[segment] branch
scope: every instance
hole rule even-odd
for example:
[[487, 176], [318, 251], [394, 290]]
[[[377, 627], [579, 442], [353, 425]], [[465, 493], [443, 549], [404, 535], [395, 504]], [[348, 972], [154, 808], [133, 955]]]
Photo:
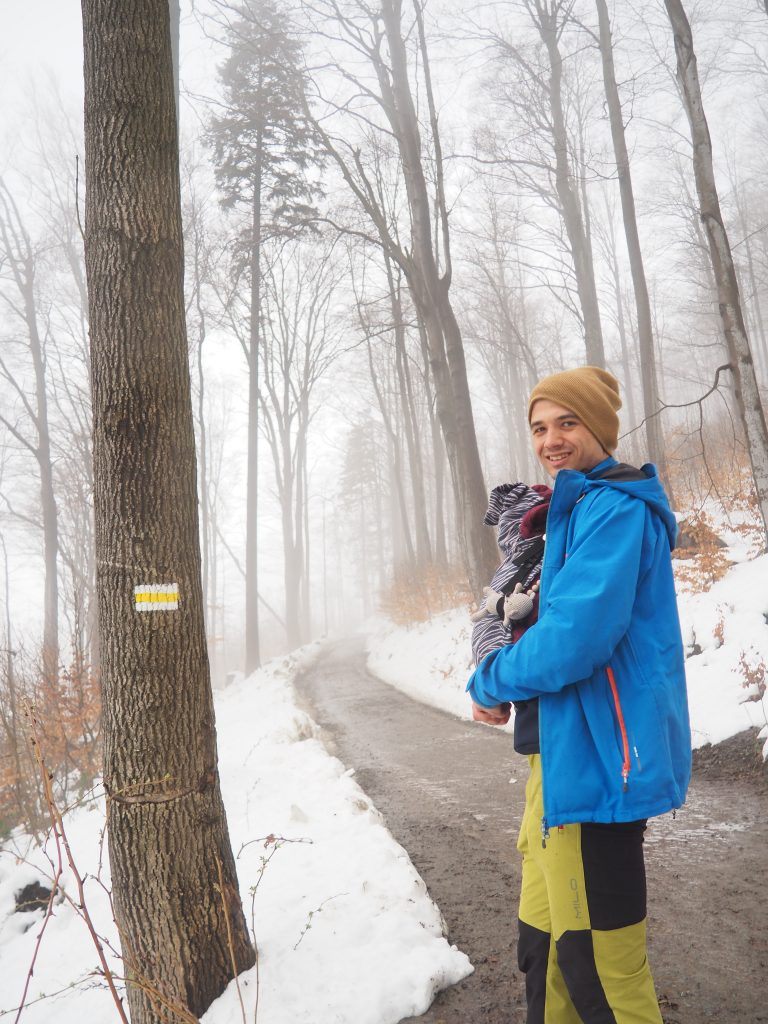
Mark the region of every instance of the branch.
[[719, 379], [722, 372], [728, 370], [733, 371], [733, 365], [729, 363], [720, 366], [716, 369], [715, 378], [712, 386], [701, 397], [690, 402], [673, 404], [661, 403], [661, 407], [657, 411], [646, 417], [632, 429], [621, 435], [620, 441], [637, 431], [649, 420], [659, 415], [667, 409], [677, 409], [698, 406], [700, 410], [705, 400], [719, 388]]
[[[220, 527], [217, 522], [215, 528], [216, 532], [223, 546], [232, 559], [240, 574], [245, 578], [245, 572], [239, 560], [226, 540], [223, 535]], [[285, 627], [285, 623], [283, 619], [259, 593], [258, 599], [270, 613], [271, 613], [281, 626]]]

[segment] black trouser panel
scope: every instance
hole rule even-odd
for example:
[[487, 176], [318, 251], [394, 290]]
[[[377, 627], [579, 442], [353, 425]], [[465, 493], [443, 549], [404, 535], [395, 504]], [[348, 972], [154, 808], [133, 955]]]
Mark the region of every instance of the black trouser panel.
[[550, 933], [542, 931], [518, 919], [519, 936], [518, 941], [518, 964], [520, 971], [525, 974], [527, 1003], [528, 1011], [526, 1020], [527, 1024], [545, 1024], [545, 1005], [546, 983], [551, 937]]
[[560, 970], [565, 980], [572, 1003], [584, 1022], [588, 1024], [617, 1024], [615, 1016], [607, 1000], [598, 972], [595, 958], [591, 930], [565, 932], [557, 941], [556, 945]]
[[589, 914], [591, 927], [600, 930], [611, 930], [639, 923], [646, 918], [646, 883], [643, 850], [643, 837], [646, 826], [645, 820], [626, 823], [599, 824], [585, 823], [581, 825], [581, 848]]

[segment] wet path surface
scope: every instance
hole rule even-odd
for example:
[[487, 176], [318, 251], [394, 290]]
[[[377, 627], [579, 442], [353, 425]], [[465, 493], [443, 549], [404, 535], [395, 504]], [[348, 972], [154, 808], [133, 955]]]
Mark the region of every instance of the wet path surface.
[[[357, 781], [374, 802], [397, 840], [405, 847], [446, 919], [449, 940], [468, 954], [476, 969], [473, 975], [439, 995], [431, 1009], [417, 1020], [426, 1024], [524, 1024], [523, 980], [516, 967], [516, 911], [520, 874], [515, 842], [523, 805], [527, 764], [511, 747], [511, 737], [417, 703], [367, 673], [360, 641], [329, 646], [320, 661], [298, 681], [297, 688], [331, 751], [356, 772]], [[761, 1024], [768, 1021], [768, 792], [759, 792], [747, 781], [710, 781], [695, 776], [687, 807], [676, 817], [655, 818], [648, 829], [646, 856], [649, 884], [650, 960], [666, 1024]]]

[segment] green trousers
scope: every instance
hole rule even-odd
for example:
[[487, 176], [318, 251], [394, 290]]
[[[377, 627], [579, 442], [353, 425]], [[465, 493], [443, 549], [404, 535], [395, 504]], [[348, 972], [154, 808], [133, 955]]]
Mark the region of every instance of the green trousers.
[[529, 755], [530, 774], [526, 789], [526, 805], [517, 847], [523, 856], [518, 949], [519, 968], [525, 973], [528, 1007], [527, 1024], [663, 1024], [646, 955], [646, 884], [642, 843], [645, 821], [622, 824], [574, 824], [553, 828], [545, 839], [540, 831], [543, 814], [540, 755]]

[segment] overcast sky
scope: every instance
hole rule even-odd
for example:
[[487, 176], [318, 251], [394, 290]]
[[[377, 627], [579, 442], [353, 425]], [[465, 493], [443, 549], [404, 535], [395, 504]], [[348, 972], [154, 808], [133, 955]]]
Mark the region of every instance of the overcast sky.
[[82, 89], [82, 42], [80, 2], [75, 0], [0, 0], [0, 94], [2, 98], [0, 121], [5, 142], [3, 164], [7, 165], [30, 112], [30, 99], [36, 89], [44, 94], [47, 79], [55, 78], [66, 102], [79, 106]]

